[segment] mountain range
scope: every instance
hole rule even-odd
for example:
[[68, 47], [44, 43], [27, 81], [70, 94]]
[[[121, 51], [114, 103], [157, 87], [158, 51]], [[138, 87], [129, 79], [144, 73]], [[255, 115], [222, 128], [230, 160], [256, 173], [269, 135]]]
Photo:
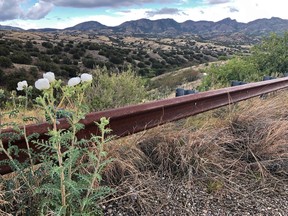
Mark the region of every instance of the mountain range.
[[[250, 36], [261, 36], [266, 35], [272, 32], [279, 33], [283, 33], [288, 30], [288, 21], [280, 18], [273, 17], [269, 19], [259, 19], [246, 23], [237, 22], [237, 21], [230, 18], [227, 18], [217, 22], [209, 21], [195, 21], [189, 20], [182, 23], [179, 23], [172, 19], [162, 19], [156, 20], [142, 19], [125, 22], [118, 26], [112, 27], [106, 26], [96, 21], [84, 22], [69, 28], [61, 29], [46, 28], [44, 29], [30, 29], [26, 31], [42, 32], [64, 32], [62, 31], [71, 32], [86, 32], [102, 34], [109, 34], [114, 33], [127, 35], [144, 34], [148, 34], [167, 35], [174, 36], [186, 34], [195, 34], [207, 39], [224, 36], [239, 36], [243, 37], [243, 35]], [[10, 30], [25, 31], [22, 29], [10, 26], [0, 26], [0, 30]]]

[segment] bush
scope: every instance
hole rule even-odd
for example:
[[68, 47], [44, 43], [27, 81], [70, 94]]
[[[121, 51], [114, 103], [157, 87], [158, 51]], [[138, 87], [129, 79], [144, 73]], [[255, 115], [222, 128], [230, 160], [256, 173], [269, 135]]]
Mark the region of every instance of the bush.
[[12, 62], [20, 64], [28, 64], [28, 65], [32, 63], [32, 59], [29, 53], [18, 51], [20, 52], [16, 52], [12, 54], [11, 58]]
[[0, 46], [0, 56], [7, 56], [11, 53], [10, 52], [8, 48], [4, 46]]
[[94, 59], [92, 58], [84, 58], [82, 61], [84, 66], [90, 69], [93, 69], [94, 68], [96, 63]]
[[59, 71], [59, 67], [58, 65], [54, 63], [50, 63], [43, 61], [38, 61], [36, 64], [39, 69], [43, 71], [54, 71], [55, 73], [59, 73], [60, 69]]
[[53, 48], [53, 44], [49, 42], [42, 42], [42, 46], [46, 48], [51, 49]]
[[4, 56], [0, 56], [0, 67], [8, 68], [12, 66], [12, 62], [10, 58]]
[[287, 40], [288, 42], [288, 32], [281, 36], [280, 35], [272, 34], [268, 37], [264, 38], [264, 40], [259, 44], [252, 48], [252, 59], [258, 66], [260, 71], [261, 71], [266, 75], [272, 75], [278, 73], [287, 73], [288, 69], [288, 57], [287, 53], [288, 45]]
[[230, 82], [233, 80], [245, 81], [248, 82], [255, 81], [259, 81], [263, 78], [256, 64], [249, 59], [247, 58], [234, 58], [234, 59], [227, 61], [224, 65], [220, 65], [216, 63], [210, 65], [212, 66], [205, 70], [208, 75], [204, 77], [203, 81], [200, 87], [200, 90], [207, 90], [211, 88], [218, 88], [230, 86]]
[[109, 60], [114, 64], [123, 64], [124, 60], [122, 56], [119, 56], [114, 55], [110, 56]]
[[93, 73], [95, 78], [92, 84], [92, 89], [87, 96], [89, 105], [93, 111], [106, 109], [109, 108], [121, 107], [125, 105], [132, 104], [136, 104], [141, 102], [145, 99], [147, 95], [144, 80], [140, 77], [135, 74], [130, 67], [125, 71], [120, 74], [109, 74], [106, 68], [97, 68]]
[[10, 91], [14, 90], [17, 86], [18, 81], [27, 80], [27, 82], [31, 82], [31, 84], [34, 80], [25, 69], [26, 68], [20, 68], [18, 69], [13, 71], [6, 75], [2, 75], [5, 76], [2, 78], [6, 81], [5, 82], [4, 84], [7, 90]]
[[66, 57], [64, 57], [62, 61], [63, 64], [70, 65], [72, 64], [72, 60], [70, 58]]

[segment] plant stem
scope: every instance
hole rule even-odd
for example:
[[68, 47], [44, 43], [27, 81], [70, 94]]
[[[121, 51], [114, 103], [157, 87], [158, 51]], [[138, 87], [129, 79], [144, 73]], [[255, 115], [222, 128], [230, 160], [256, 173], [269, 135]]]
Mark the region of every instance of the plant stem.
[[[101, 140], [99, 144], [99, 148], [98, 157], [97, 163], [95, 168], [93, 178], [90, 184], [90, 186], [86, 194], [85, 199], [87, 199], [90, 195], [95, 183], [97, 179], [97, 175], [94, 174], [97, 173], [98, 173], [99, 168], [101, 164], [102, 156], [103, 147], [105, 140], [105, 131], [104, 127], [102, 131], [101, 129]], [[83, 204], [81, 208], [81, 213], [84, 210], [85, 206], [85, 204]]]
[[[63, 163], [63, 155], [61, 151], [61, 144], [60, 139], [59, 141], [55, 141], [57, 142], [55, 146], [56, 148], [58, 160], [58, 164], [60, 169], [60, 182], [61, 198], [62, 206], [65, 207], [66, 207], [66, 196], [65, 181], [65, 177]], [[56, 132], [57, 132], [57, 120], [54, 115], [53, 122], [53, 130]], [[54, 133], [56, 134], [58, 133]]]
[[[34, 165], [32, 158], [31, 152], [30, 149], [29, 141], [27, 137], [26, 129], [26, 125], [24, 121], [23, 131], [24, 135], [24, 137], [26, 145], [29, 158], [31, 169], [30, 168], [32, 176], [34, 177], [33, 165]], [[26, 117], [26, 111], [28, 107], [28, 89], [25, 90], [26, 96], [25, 103], [24, 112], [22, 118], [22, 119]]]

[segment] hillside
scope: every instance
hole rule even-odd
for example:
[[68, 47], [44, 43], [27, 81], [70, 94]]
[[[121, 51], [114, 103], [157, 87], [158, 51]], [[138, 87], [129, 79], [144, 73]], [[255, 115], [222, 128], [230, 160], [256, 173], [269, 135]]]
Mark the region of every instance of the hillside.
[[[116, 35], [107, 36], [88, 33], [72, 33], [68, 35], [64, 32], [60, 33], [11, 31], [2, 31], [0, 42], [0, 74], [3, 80], [8, 80], [0, 84], [10, 90], [14, 89], [18, 81], [25, 79], [33, 83], [44, 72], [51, 71], [55, 72], [56, 76], [66, 79], [75, 76], [80, 73], [90, 71], [97, 67], [106, 67], [112, 72], [117, 73], [122, 71], [130, 65], [137, 74], [143, 77], [149, 78], [182, 68], [223, 59], [227, 59], [234, 55], [243, 55], [249, 53], [249, 47], [237, 45], [223, 45], [201, 40], [189, 35], [173, 38], [165, 37], [161, 38], [155, 37], [143, 37]], [[78, 26], [77, 28], [81, 29], [84, 27]], [[90, 26], [96, 23], [89, 23]]]

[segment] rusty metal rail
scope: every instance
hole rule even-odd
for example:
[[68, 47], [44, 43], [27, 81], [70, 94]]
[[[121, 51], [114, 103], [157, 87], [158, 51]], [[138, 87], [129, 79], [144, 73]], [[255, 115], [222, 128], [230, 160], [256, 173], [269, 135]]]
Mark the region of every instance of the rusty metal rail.
[[[105, 117], [110, 118], [110, 123], [109, 127], [113, 130], [112, 134], [121, 137], [141, 131], [166, 123], [184, 118], [237, 102], [261, 95], [267, 93], [288, 87], [288, 77], [265, 81], [257, 82], [239, 86], [231, 87], [194, 94], [170, 99], [166, 99], [153, 102], [97, 112], [88, 114], [85, 119], [80, 122], [85, 125], [85, 129], [81, 130], [77, 135], [78, 138], [87, 138], [92, 134], [98, 134], [99, 132], [97, 126], [95, 125], [95, 121], [99, 121], [101, 117]], [[37, 133], [40, 135], [39, 139], [46, 139], [48, 138], [46, 134], [51, 126], [47, 122], [39, 124], [27, 125], [26, 130], [27, 136], [33, 133]], [[64, 119], [60, 119], [59, 129], [68, 129], [70, 124]], [[26, 145], [23, 137], [14, 143], [14, 145], [18, 145], [19, 148], [25, 148]], [[10, 172], [10, 167], [1, 166], [0, 169], [0, 174], [4, 174]], [[28, 157], [24, 154], [19, 154], [19, 161], [24, 161]], [[0, 161], [6, 159], [7, 159], [4, 155], [0, 153]], [[8, 147], [8, 140], [4, 140], [4, 146]], [[12, 129], [2, 130], [2, 132], [12, 132]], [[37, 151], [34, 145], [32, 148]]]

